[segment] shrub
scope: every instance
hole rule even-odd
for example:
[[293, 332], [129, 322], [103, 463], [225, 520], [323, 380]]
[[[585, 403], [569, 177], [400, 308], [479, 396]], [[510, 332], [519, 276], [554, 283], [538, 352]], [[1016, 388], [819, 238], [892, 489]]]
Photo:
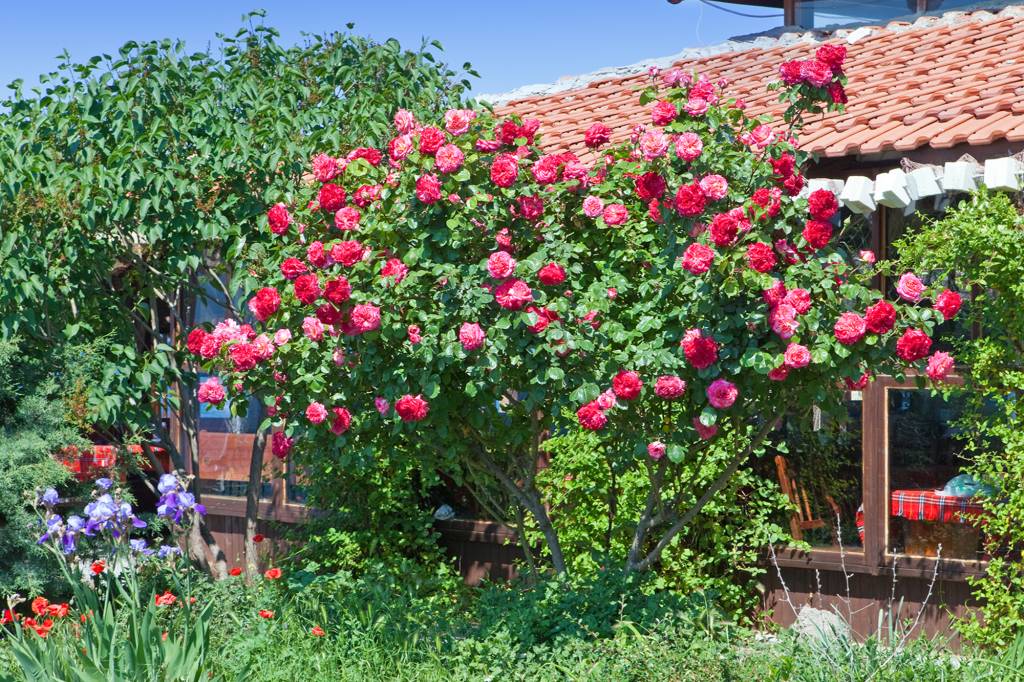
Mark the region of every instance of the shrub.
[[972, 456], [967, 472], [999, 491], [985, 501], [985, 549], [990, 557], [985, 575], [968, 578], [982, 606], [976, 615], [957, 624], [963, 634], [980, 643], [1004, 647], [1024, 632], [1024, 414], [1020, 391], [1024, 381], [1024, 221], [1008, 196], [981, 190], [937, 220], [928, 221], [896, 243], [900, 258], [896, 267], [906, 266], [929, 272], [935, 280], [953, 282], [968, 294], [964, 329], [979, 328], [983, 335], [966, 334], [950, 339], [964, 366], [964, 390], [949, 389], [965, 399], [965, 410], [959, 423]]
[[[228, 387], [274, 397], [274, 453], [285, 458], [296, 444], [298, 461], [313, 472], [371, 457], [429, 456], [442, 470], [462, 469], [470, 481], [499, 482], [514, 505], [530, 512], [558, 572], [566, 570], [565, 556], [536, 484], [535, 472], [543, 434], [566, 427], [560, 416], [569, 409], [584, 429], [606, 432], [620, 458], [633, 459], [647, 474], [646, 492], [623, 565], [630, 571], [651, 569], [673, 538], [705, 509], [752, 453], [759, 453], [784, 410], [837, 405], [843, 379], [863, 383], [874, 373], [922, 365], [939, 312], [898, 303], [898, 325], [868, 325], [860, 313], [880, 297], [871, 286], [872, 268], [837, 248], [832, 237], [836, 198], [825, 190], [800, 201], [802, 155], [790, 141], [802, 111], [834, 106], [826, 88], [796, 82], [783, 89], [790, 131], [778, 131], [748, 116], [717, 84], [676, 71], [652, 82], [640, 101], [657, 101], [656, 124], [588, 165], [572, 154], [540, 154], [537, 122], [450, 109], [442, 121], [421, 122], [401, 111], [387, 153], [364, 147], [346, 153], [341, 174], [304, 189], [301, 199], [269, 207], [266, 226], [276, 237], [264, 286], [249, 304], [259, 322], [253, 329], [229, 320], [190, 332], [187, 346]], [[827, 52], [830, 88], [842, 88], [841, 55]], [[713, 447], [716, 437], [738, 444], [725, 458]], [[586, 136], [596, 148], [608, 138], [599, 130]], [[713, 466], [704, 480], [691, 478]]]

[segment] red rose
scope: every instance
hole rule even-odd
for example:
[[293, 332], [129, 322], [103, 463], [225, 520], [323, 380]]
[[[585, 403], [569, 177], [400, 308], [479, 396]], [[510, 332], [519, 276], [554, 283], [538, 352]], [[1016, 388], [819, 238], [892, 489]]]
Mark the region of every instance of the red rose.
[[321, 294], [318, 278], [315, 274], [305, 274], [297, 277], [294, 281], [294, 295], [304, 304], [311, 305], [315, 303]]
[[346, 191], [341, 187], [332, 183], [322, 185], [318, 193], [318, 202], [320, 209], [331, 213], [335, 213], [344, 206], [346, 199]]
[[811, 361], [811, 356], [810, 352], [805, 346], [794, 343], [790, 343], [787, 348], [784, 354], [784, 365], [789, 369], [799, 369], [807, 366]]
[[404, 395], [396, 401], [394, 407], [402, 421], [409, 422], [415, 422], [420, 421], [426, 418], [429, 412], [429, 405], [422, 395]]
[[678, 114], [678, 112], [674, 104], [664, 100], [656, 103], [652, 108], [652, 121], [655, 125], [662, 126], [668, 125], [674, 121]]
[[380, 274], [381, 278], [393, 278], [396, 284], [400, 283], [406, 276], [408, 272], [408, 267], [400, 259], [392, 258], [386, 261], [381, 267]]
[[262, 322], [266, 320], [277, 311], [281, 303], [281, 298], [277, 290], [271, 287], [264, 287], [259, 290], [253, 298], [249, 301], [248, 306], [258, 320]]
[[585, 429], [593, 431], [597, 431], [603, 428], [607, 422], [607, 417], [596, 402], [592, 401], [584, 405], [577, 410], [577, 418], [580, 425]]
[[331, 258], [335, 261], [347, 267], [351, 267], [362, 260], [366, 252], [362, 244], [355, 240], [349, 240], [340, 242], [334, 245], [331, 250]]
[[674, 207], [679, 214], [685, 217], [693, 217], [698, 216], [704, 211], [706, 204], [706, 198], [698, 183], [695, 182], [688, 185], [681, 186], [677, 191], [674, 202]]
[[878, 334], [883, 334], [888, 332], [894, 327], [897, 313], [895, 307], [886, 301], [880, 300], [875, 304], [867, 308], [865, 315], [867, 329], [873, 333]]
[[613, 203], [608, 205], [603, 209], [602, 216], [605, 223], [610, 226], [615, 226], [623, 224], [628, 221], [628, 211], [625, 205], [618, 203]]
[[710, 269], [715, 257], [715, 252], [711, 249], [703, 244], [695, 242], [688, 246], [682, 257], [682, 267], [692, 274], [697, 275], [705, 273]]
[[206, 341], [208, 334], [203, 328], [194, 328], [189, 334], [187, 338], [187, 347], [189, 352], [194, 355], [201, 355], [201, 349], [204, 342]]
[[436, 153], [445, 142], [445, 136], [444, 132], [437, 128], [432, 126], [423, 128], [420, 133], [419, 144], [419, 151], [423, 154], [432, 155]]
[[609, 142], [611, 131], [607, 126], [601, 123], [596, 123], [589, 127], [584, 136], [586, 146], [589, 148], [597, 148]]
[[681, 344], [687, 361], [697, 369], [704, 369], [712, 365], [718, 358], [718, 347], [713, 338], [703, 336], [701, 331], [696, 329], [690, 329], [685, 334]]
[[550, 309], [545, 307], [539, 308], [535, 306], [528, 306], [525, 311], [536, 316], [536, 322], [528, 326], [527, 330], [534, 334], [538, 334], [544, 331], [550, 324], [559, 320], [559, 316], [556, 311]]
[[350, 161], [361, 158], [365, 160], [372, 166], [378, 166], [382, 158], [382, 154], [379, 150], [372, 148], [358, 148], [349, 153], [346, 158]]
[[820, 220], [811, 219], [807, 222], [803, 231], [802, 236], [813, 249], [817, 250], [825, 247], [831, 238], [833, 231], [831, 223]]
[[956, 316], [962, 304], [961, 296], [956, 292], [946, 289], [937, 296], [935, 301], [934, 308], [942, 314], [945, 320], [949, 320]]
[[827, 89], [830, 97], [835, 104], [846, 104], [848, 100], [843, 84], [836, 82], [828, 84]]
[[746, 259], [749, 267], [759, 273], [767, 273], [775, 267], [777, 260], [774, 252], [771, 246], [763, 242], [756, 242], [748, 246], [746, 255]]
[[284, 259], [280, 266], [280, 270], [283, 276], [288, 280], [293, 280], [300, 275], [306, 273], [308, 269], [305, 263], [299, 259], [292, 257]]
[[782, 183], [782, 187], [788, 196], [797, 196], [802, 190], [804, 184], [804, 180], [803, 176], [797, 173], [785, 178]]
[[564, 282], [566, 278], [566, 274], [563, 268], [556, 263], [551, 262], [541, 268], [538, 272], [538, 278], [542, 285], [549, 286], [553, 286], [558, 285]]
[[848, 389], [852, 391], [859, 391], [865, 389], [871, 378], [869, 372], [865, 372], [855, 381], [848, 378], [844, 378], [844, 381]]
[[787, 152], [783, 152], [778, 159], [769, 159], [774, 174], [777, 178], [782, 179], [790, 177], [794, 172], [796, 165], [796, 161], [794, 156]]
[[327, 254], [324, 249], [323, 244], [319, 241], [313, 241], [307, 248], [307, 260], [313, 267], [320, 268], [326, 267], [327, 263]]
[[663, 197], [666, 187], [666, 181], [661, 175], [655, 172], [648, 172], [638, 176], [634, 180], [634, 184], [638, 197], [645, 202]]
[[332, 326], [341, 324], [343, 320], [343, 316], [341, 311], [333, 305], [329, 303], [324, 303], [317, 308], [315, 312], [315, 317], [323, 324]]
[[268, 222], [271, 230], [274, 234], [281, 235], [286, 232], [291, 222], [291, 217], [286, 206], [282, 203], [278, 203], [271, 207], [267, 212]]
[[739, 226], [735, 216], [731, 212], [717, 214], [713, 217], [709, 227], [709, 233], [712, 241], [719, 247], [726, 247], [735, 243], [739, 230]]
[[802, 75], [805, 82], [817, 87], [825, 87], [832, 81], [833, 75], [832, 67], [826, 63], [816, 60], [805, 61], [802, 66]]
[[834, 193], [825, 189], [818, 189], [810, 194], [808, 200], [808, 207], [811, 217], [817, 220], [829, 221], [838, 210], [839, 206]]
[[830, 44], [822, 44], [816, 51], [815, 56], [816, 60], [829, 66], [834, 74], [840, 74], [847, 54], [847, 49], [844, 45]]
[[440, 200], [441, 196], [441, 183], [435, 175], [431, 174], [423, 174], [416, 180], [415, 195], [420, 202], [427, 204], [431, 204]]
[[259, 359], [259, 356], [253, 344], [243, 342], [231, 345], [229, 352], [230, 359], [233, 363], [235, 371], [242, 372], [247, 371], [255, 367]]
[[800, 83], [803, 78], [802, 62], [797, 60], [785, 62], [780, 66], [780, 76], [784, 84], [789, 85], [794, 85]]
[[932, 344], [932, 340], [924, 331], [917, 329], [907, 329], [897, 342], [896, 347], [896, 355], [907, 362], [913, 362], [927, 356], [930, 350]]
[[351, 285], [345, 277], [341, 277], [327, 281], [325, 285], [322, 296], [335, 305], [339, 305], [348, 300], [351, 294]]
[[804, 314], [808, 312], [811, 306], [811, 299], [808, 291], [801, 288], [795, 288], [785, 294], [783, 302], [792, 306], [798, 314]]
[[671, 400], [682, 396], [686, 388], [686, 382], [679, 377], [674, 375], [664, 375], [657, 378], [654, 390], [655, 394], [662, 399]]
[[856, 343], [863, 337], [866, 332], [866, 324], [865, 319], [853, 312], [845, 312], [839, 317], [834, 326], [834, 335], [839, 342], [844, 345], [852, 345]]
[[356, 189], [353, 195], [353, 200], [356, 205], [364, 208], [368, 206], [374, 201], [380, 197], [381, 189], [380, 185], [373, 185], [363, 184]]
[[633, 400], [640, 396], [643, 384], [637, 372], [621, 370], [612, 380], [612, 389], [616, 396], [624, 400]]
[[357, 229], [361, 216], [360, 212], [356, 207], [346, 206], [340, 209], [335, 213], [334, 220], [335, 227], [342, 231], [351, 231]]
[[379, 329], [381, 320], [380, 313], [380, 308], [372, 304], [366, 303], [354, 306], [349, 315], [348, 327], [345, 332], [351, 335], [358, 335]]
[[768, 304], [771, 309], [784, 301], [788, 291], [785, 285], [781, 280], [775, 279], [770, 288], [762, 292], [762, 299]]
[[497, 287], [494, 292], [495, 299], [502, 308], [513, 310], [519, 310], [525, 305], [533, 300], [533, 296], [532, 291], [526, 283], [518, 279], [510, 279]]
[[526, 196], [520, 196], [517, 200], [519, 212], [522, 217], [529, 221], [535, 221], [542, 217], [544, 208], [544, 203], [542, 198], [538, 195], [530, 195]]
[[494, 160], [491, 166], [490, 173], [490, 178], [497, 186], [505, 188], [512, 186], [517, 179], [519, 170], [518, 165], [518, 158], [515, 154], [504, 153], [498, 155]]

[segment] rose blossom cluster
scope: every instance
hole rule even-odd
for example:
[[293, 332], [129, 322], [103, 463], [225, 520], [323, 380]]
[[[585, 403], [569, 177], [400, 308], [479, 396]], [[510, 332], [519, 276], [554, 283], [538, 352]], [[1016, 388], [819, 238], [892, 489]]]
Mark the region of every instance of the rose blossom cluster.
[[[628, 141], [613, 146], [611, 128], [596, 122], [578, 134], [595, 159], [539, 150], [539, 121], [453, 109], [433, 123], [399, 110], [387, 149], [357, 148], [343, 155], [317, 154], [310, 170], [316, 181], [300, 202], [272, 205], [260, 227], [271, 232], [277, 265], [247, 303], [257, 328], [231, 320], [190, 332], [186, 347], [217, 379], [206, 380], [200, 389], [201, 401], [219, 405], [232, 391], [252, 391], [272, 398], [272, 453], [285, 458], [303, 438], [349, 438], [353, 432], [399, 433], [421, 422], [459, 434], [445, 424], [491, 409], [502, 429], [515, 411], [503, 409], [527, 394], [555, 403], [534, 406], [549, 416], [571, 406], [581, 427], [595, 431], [645, 412], [634, 406], [649, 403], [683, 427], [644, 441], [652, 459], [676, 452], [671, 441], [714, 438], [718, 411], [738, 421], [808, 382], [860, 376], [889, 356], [913, 364], [929, 356], [931, 341], [924, 329], [908, 328], [896, 339], [900, 307], [926, 299], [925, 288], [909, 278], [899, 284], [900, 302], [849, 303], [856, 273], [839, 256], [832, 241], [839, 205], [834, 193], [820, 189], [801, 200], [804, 156], [789, 135], [747, 114], [723, 92], [727, 84], [673, 70], [653, 86], [649, 119], [634, 128]], [[782, 80], [808, 101], [832, 108], [842, 90], [845, 48], [825, 44], [809, 60], [782, 65]], [[955, 291], [936, 295], [934, 310], [949, 320], [961, 306]], [[949, 374], [953, 360], [934, 353], [925, 370], [936, 381]], [[653, 300], [666, 319], [650, 320]], [[714, 108], [731, 115], [708, 116]], [[640, 347], [648, 357], [634, 361]]]

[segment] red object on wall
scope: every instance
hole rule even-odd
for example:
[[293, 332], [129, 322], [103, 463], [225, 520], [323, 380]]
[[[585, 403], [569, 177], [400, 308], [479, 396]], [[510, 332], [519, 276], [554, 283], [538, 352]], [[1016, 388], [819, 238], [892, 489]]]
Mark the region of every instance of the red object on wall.
[[[117, 453], [120, 449], [137, 458], [142, 458], [140, 468], [145, 471], [151, 471], [155, 469], [145, 457], [145, 453], [140, 445], [92, 445], [89, 449], [81, 450], [74, 446], [66, 447], [55, 457], [72, 472], [79, 481], [93, 480], [110, 471], [117, 464]], [[166, 471], [171, 469], [170, 456], [164, 448], [152, 447], [153, 453]]]

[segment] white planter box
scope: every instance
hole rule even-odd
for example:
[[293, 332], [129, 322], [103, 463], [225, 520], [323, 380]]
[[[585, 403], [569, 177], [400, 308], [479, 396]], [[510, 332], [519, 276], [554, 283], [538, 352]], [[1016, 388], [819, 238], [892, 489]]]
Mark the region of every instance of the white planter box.
[[900, 169], [894, 169], [875, 178], [874, 199], [877, 204], [888, 207], [902, 209], [907, 207], [913, 201], [908, 192], [906, 174]]
[[1020, 168], [1017, 160], [1011, 157], [986, 160], [984, 170], [984, 185], [990, 189], [1015, 192], [1020, 190], [1021, 186], [1019, 175]]
[[906, 175], [907, 187], [910, 198], [916, 200], [942, 194], [942, 188], [940, 184], [937, 168], [927, 166], [915, 169]]
[[947, 192], [969, 192], [974, 191], [977, 187], [975, 179], [975, 166], [968, 162], [947, 162], [944, 167], [942, 187]]
[[842, 205], [855, 213], [866, 215], [874, 211], [876, 206], [873, 194], [873, 181], [865, 176], [850, 176], [847, 180], [839, 199]]

